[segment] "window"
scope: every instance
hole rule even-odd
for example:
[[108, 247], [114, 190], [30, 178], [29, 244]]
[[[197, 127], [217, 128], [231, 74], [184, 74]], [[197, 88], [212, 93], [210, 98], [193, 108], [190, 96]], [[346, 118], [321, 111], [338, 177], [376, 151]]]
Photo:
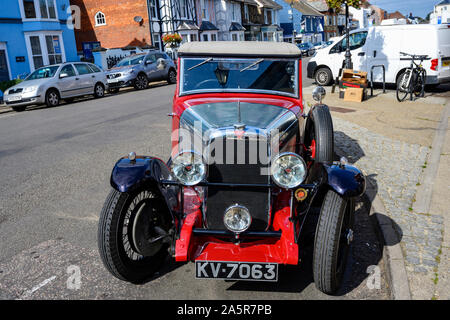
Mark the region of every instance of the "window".
[[238, 35], [235, 33], [233, 33], [232, 36], [232, 41], [238, 41]]
[[244, 16], [247, 21], [249, 21], [249, 9], [248, 4], [245, 4], [244, 7]]
[[203, 41], [209, 41], [208, 34], [203, 34]]
[[23, 15], [25, 19], [57, 19], [57, 16], [55, 0], [22, 0], [18, 3], [20, 3], [23, 10]]
[[215, 34], [211, 34], [211, 41], [217, 41], [217, 35]]
[[161, 43], [160, 34], [154, 34], [153, 37], [153, 46], [159, 48], [157, 49], [161, 49]]
[[72, 65], [66, 65], [61, 69], [60, 74], [60, 75], [63, 74], [67, 74], [69, 78], [70, 77], [76, 76], [76, 74], [74, 68], [73, 69]]
[[155, 63], [157, 59], [156, 55], [154, 54], [149, 54], [145, 59], [145, 61], [146, 63], [150, 61], [151, 63]]
[[157, 9], [158, 11], [156, 0], [150, 0], [150, 12], [151, 18], [157, 18]]
[[180, 5], [180, 17], [183, 18], [187, 18], [187, 5], [186, 1], [188, 0], [181, 0], [179, 1]]
[[36, 18], [36, 12], [35, 7], [34, 0], [23, 0], [23, 4], [24, 10], [25, 18]]
[[[355, 33], [351, 34], [349, 38], [350, 42], [350, 50], [354, 50], [364, 46], [367, 36], [367, 32], [357, 32], [359, 33]], [[338, 53], [346, 51], [346, 46], [347, 46], [346, 42], [346, 38], [344, 38], [344, 39], [337, 43], [330, 51], [330, 53]]]
[[95, 17], [96, 26], [99, 26], [106, 25], [106, 21], [105, 16], [102, 12], [98, 12], [95, 16]]
[[238, 21], [237, 5], [238, 7], [239, 5], [240, 4], [231, 3], [232, 19], [232, 21]]
[[92, 73], [91, 69], [89, 68], [87, 64], [75, 64], [75, 68], [76, 68], [79, 74], [79, 75], [83, 75], [87, 74]]
[[46, 42], [49, 61], [49, 64], [55, 64], [62, 63], [62, 58], [60, 42], [59, 37], [58, 35], [50, 36], [52, 35], [47, 35], [46, 37], [45, 35]]
[[207, 0], [201, 0], [200, 4], [201, 8], [201, 16], [202, 20], [209, 20], [207, 4]]
[[102, 71], [99, 67], [95, 66], [97, 65], [90, 64], [88, 65], [93, 73], [103, 72]]
[[41, 48], [39, 36], [31, 36], [30, 38], [31, 50], [34, 67], [36, 69], [40, 68], [45, 65], [44, 64], [42, 50]]
[[197, 41], [198, 39], [196, 34], [192, 34], [191, 33], [190, 38], [191, 43], [193, 41]]

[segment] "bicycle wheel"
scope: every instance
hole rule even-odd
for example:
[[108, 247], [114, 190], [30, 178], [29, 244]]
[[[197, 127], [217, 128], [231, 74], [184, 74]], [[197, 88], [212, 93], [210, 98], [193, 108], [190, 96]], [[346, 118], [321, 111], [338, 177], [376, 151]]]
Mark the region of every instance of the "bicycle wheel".
[[409, 80], [411, 70], [406, 70], [398, 77], [397, 81], [397, 85], [396, 96], [398, 101], [401, 102], [405, 100], [410, 90], [411, 85], [408, 85], [408, 78]]
[[416, 76], [416, 80], [414, 84], [414, 95], [417, 97], [424, 97], [425, 81], [426, 77], [425, 74], [425, 70], [421, 69]]

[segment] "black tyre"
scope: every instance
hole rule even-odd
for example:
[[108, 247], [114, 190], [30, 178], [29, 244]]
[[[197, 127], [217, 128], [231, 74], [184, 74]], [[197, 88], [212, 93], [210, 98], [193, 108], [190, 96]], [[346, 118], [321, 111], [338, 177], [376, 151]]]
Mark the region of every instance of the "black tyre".
[[177, 73], [174, 69], [170, 69], [168, 75], [167, 83], [168, 82], [170, 84], [175, 84], [177, 81]]
[[59, 105], [60, 101], [60, 97], [58, 91], [54, 89], [51, 89], [47, 91], [45, 98], [46, 105], [49, 107], [55, 107]]
[[346, 266], [350, 245], [353, 239], [354, 207], [354, 201], [345, 199], [335, 192], [329, 190], [325, 196], [316, 230], [314, 246], [313, 261], [313, 274], [316, 287], [325, 294], [335, 294], [341, 285], [343, 276]]
[[[407, 83], [410, 70], [402, 72], [397, 79], [397, 83], [396, 96], [398, 101], [401, 102], [405, 100], [408, 95], [409, 94], [411, 85], [407, 86]], [[412, 78], [411, 81], [412, 83]]]
[[333, 76], [331, 71], [329, 68], [323, 67], [317, 70], [314, 77], [317, 84], [323, 86], [327, 86], [331, 84], [333, 80]]
[[107, 90], [109, 91], [108, 92], [112, 94], [115, 94], [119, 92], [120, 88], [111, 88]]
[[416, 97], [424, 97], [425, 89], [425, 82], [426, 77], [425, 72], [420, 72], [416, 74], [416, 79], [414, 88], [413, 92]]
[[135, 84], [134, 85], [135, 89], [140, 90], [146, 89], [148, 86], [149, 81], [148, 80], [147, 76], [144, 74], [139, 74], [135, 80]]
[[309, 114], [309, 116], [306, 122], [304, 144], [309, 160], [329, 164], [333, 162], [334, 148], [334, 134], [332, 118], [328, 107], [324, 105], [320, 105], [312, 108]]
[[19, 112], [23, 112], [26, 108], [26, 106], [14, 106], [12, 107], [11, 107], [14, 111]]
[[100, 98], [104, 97], [105, 93], [105, 89], [102, 83], [97, 83], [94, 88], [94, 98]]
[[98, 230], [98, 243], [100, 256], [106, 268], [117, 278], [134, 283], [140, 283], [151, 277], [162, 265], [168, 254], [167, 234], [172, 226], [172, 221], [164, 206], [161, 197], [150, 188], [142, 188], [130, 193], [121, 193], [115, 190], [111, 191], [105, 203], [100, 216]]

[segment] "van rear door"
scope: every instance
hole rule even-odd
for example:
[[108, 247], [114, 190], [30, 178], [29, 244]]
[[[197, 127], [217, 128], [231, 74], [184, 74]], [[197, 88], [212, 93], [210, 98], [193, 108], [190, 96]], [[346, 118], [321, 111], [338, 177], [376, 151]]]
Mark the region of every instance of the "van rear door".
[[438, 81], [443, 82], [450, 81], [450, 24], [440, 26], [437, 31], [438, 37], [438, 52], [439, 56], [438, 67]]

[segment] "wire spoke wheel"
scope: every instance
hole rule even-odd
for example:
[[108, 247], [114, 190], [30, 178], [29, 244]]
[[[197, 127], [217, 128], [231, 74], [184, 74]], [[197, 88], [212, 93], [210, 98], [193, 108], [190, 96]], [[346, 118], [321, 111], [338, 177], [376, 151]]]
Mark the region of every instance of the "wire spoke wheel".
[[405, 100], [409, 93], [410, 93], [411, 83], [408, 86], [408, 82], [410, 75], [411, 70], [407, 70], [400, 75], [397, 81], [397, 85], [396, 96], [398, 101], [401, 102]]

